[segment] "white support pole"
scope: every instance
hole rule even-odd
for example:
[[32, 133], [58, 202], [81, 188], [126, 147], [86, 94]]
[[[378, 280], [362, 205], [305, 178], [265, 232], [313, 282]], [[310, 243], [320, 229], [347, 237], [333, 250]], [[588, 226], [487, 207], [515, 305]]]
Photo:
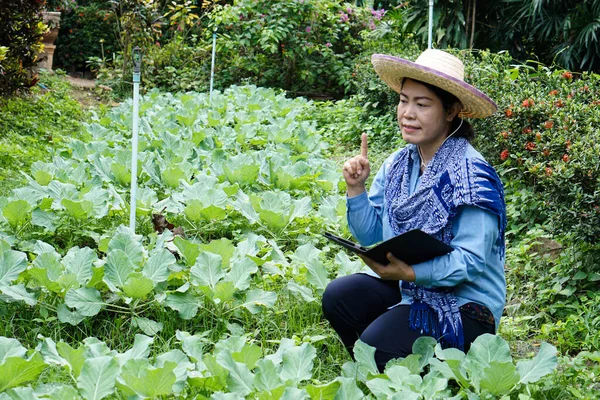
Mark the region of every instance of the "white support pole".
[[139, 111], [139, 88], [141, 71], [141, 51], [139, 47], [136, 47], [133, 51], [134, 72], [133, 73], [133, 98], [132, 149], [131, 179], [130, 200], [130, 222], [129, 226], [131, 231], [135, 234], [136, 211], [137, 205], [136, 199], [137, 189], [137, 170], [138, 148]]
[[428, 49], [431, 49], [432, 47], [433, 24], [433, 14], [434, 0], [429, 0], [429, 12], [428, 41]]
[[209, 98], [209, 102], [212, 103], [213, 84], [214, 78], [215, 57], [216, 53], [216, 35], [217, 37], [216, 30], [213, 34], [212, 56], [211, 66], [210, 87]]

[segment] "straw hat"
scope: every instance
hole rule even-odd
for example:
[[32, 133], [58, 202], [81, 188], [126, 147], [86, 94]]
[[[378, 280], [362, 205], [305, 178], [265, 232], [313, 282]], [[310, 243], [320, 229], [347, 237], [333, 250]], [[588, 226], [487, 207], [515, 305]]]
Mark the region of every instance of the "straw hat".
[[485, 94], [473, 86], [464, 81], [464, 66], [461, 60], [454, 56], [441, 50], [427, 49], [413, 62], [397, 57], [380, 54], [372, 55], [372, 63], [377, 74], [385, 82], [395, 91], [399, 93], [403, 78], [408, 78], [428, 83], [438, 87], [456, 96], [461, 102], [463, 106], [459, 116], [463, 117], [482, 118], [493, 114], [497, 109], [496, 103]]

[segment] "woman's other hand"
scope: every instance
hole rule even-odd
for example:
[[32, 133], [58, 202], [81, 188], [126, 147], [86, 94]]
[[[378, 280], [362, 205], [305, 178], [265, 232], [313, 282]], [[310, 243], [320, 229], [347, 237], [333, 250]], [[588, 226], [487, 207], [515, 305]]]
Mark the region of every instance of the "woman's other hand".
[[365, 183], [370, 174], [370, 165], [367, 156], [367, 152], [368, 146], [366, 133], [362, 133], [361, 138], [361, 154], [354, 157], [345, 162], [343, 166], [343, 175], [347, 185], [347, 192], [349, 197], [353, 197], [366, 192]]
[[388, 253], [387, 256], [390, 264], [385, 265], [378, 263], [367, 257], [360, 254], [358, 255], [382, 280], [400, 280], [410, 282], [415, 282], [416, 277], [414, 269], [403, 261], [394, 257], [392, 253]]

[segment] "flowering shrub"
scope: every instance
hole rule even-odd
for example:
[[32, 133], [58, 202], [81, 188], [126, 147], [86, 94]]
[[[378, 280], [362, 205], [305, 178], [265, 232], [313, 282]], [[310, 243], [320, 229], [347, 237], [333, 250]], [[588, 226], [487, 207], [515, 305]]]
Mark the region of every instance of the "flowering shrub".
[[458, 54], [467, 60], [467, 79], [488, 94], [498, 103], [499, 112], [484, 121], [473, 121], [477, 135], [476, 146], [496, 167], [505, 180], [518, 180], [541, 195], [553, 227], [560, 233], [572, 234], [580, 240], [596, 243], [600, 235], [600, 135], [597, 129], [600, 118], [600, 76], [595, 74], [577, 74], [567, 71], [544, 67], [531, 68], [511, 66], [511, 59], [506, 55], [481, 52], [476, 56], [465, 53]]
[[374, 19], [369, 10], [331, 0], [317, 1], [279, 1], [271, 0], [259, 2], [244, 0], [222, 7], [216, 7], [211, 17], [212, 23], [218, 30], [218, 40], [217, 87], [225, 87], [245, 79], [262, 86], [279, 87], [298, 94], [321, 93], [341, 95], [352, 90], [353, 57], [361, 51], [359, 34], [362, 30], [369, 29], [369, 25]]

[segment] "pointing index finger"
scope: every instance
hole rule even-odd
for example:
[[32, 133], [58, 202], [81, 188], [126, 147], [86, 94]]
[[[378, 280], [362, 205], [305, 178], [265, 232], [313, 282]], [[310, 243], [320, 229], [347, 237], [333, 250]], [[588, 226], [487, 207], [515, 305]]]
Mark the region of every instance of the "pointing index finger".
[[367, 158], [367, 151], [368, 147], [367, 134], [363, 132], [361, 136], [361, 156]]

